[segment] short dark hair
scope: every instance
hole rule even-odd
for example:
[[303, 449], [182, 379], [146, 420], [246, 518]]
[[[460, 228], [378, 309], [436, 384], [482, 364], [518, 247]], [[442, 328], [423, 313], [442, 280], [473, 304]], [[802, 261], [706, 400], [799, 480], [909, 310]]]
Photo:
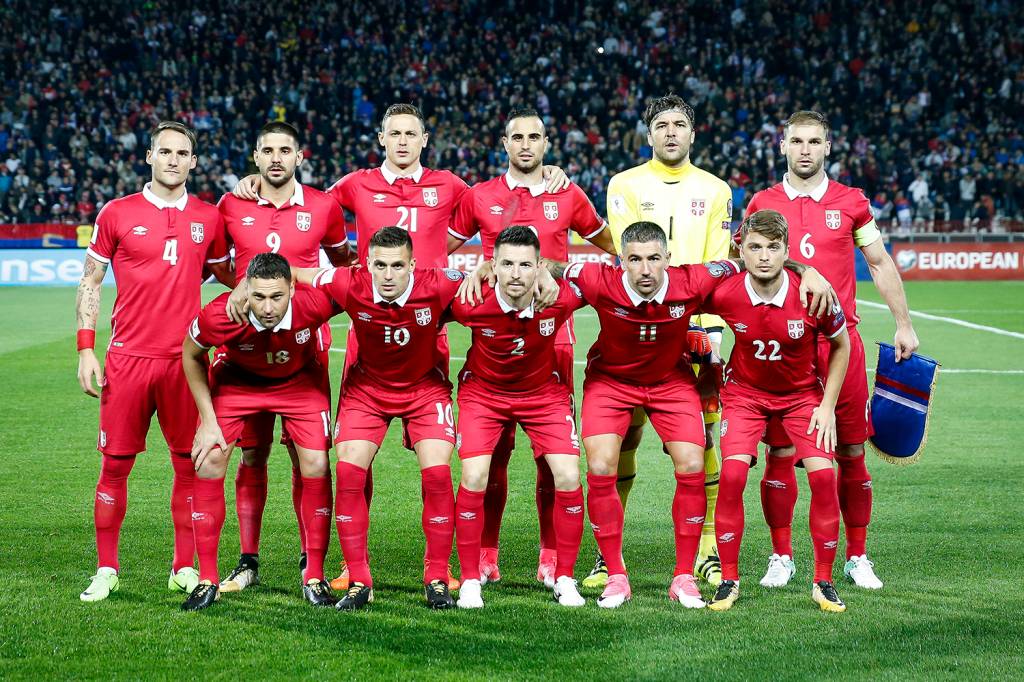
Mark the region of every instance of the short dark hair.
[[740, 228], [741, 242], [751, 233], [756, 233], [772, 241], [780, 241], [788, 245], [788, 225], [786, 219], [780, 212], [770, 209], [762, 209], [746, 216], [742, 222]]
[[150, 146], [151, 150], [156, 150], [156, 143], [160, 133], [169, 130], [177, 132], [185, 136], [189, 140], [192, 154], [196, 155], [197, 140], [195, 131], [188, 126], [180, 122], [176, 121], [165, 120], [158, 123], [152, 130], [150, 136]]
[[389, 106], [385, 111], [381, 121], [381, 130], [383, 131], [385, 127], [387, 119], [396, 115], [410, 115], [414, 116], [420, 121], [423, 131], [426, 132], [425, 120], [423, 115], [419, 108], [410, 103], [396, 103]]
[[653, 122], [659, 115], [667, 111], [678, 110], [682, 112], [688, 119], [691, 129], [694, 127], [695, 121], [694, 109], [679, 96], [673, 93], [670, 93], [664, 96], [653, 99], [648, 105], [643, 112], [642, 119], [649, 131]]
[[378, 230], [371, 238], [367, 248], [391, 248], [404, 247], [408, 248], [411, 253], [413, 247], [411, 238], [407, 230], [397, 226], [386, 226]]
[[811, 110], [801, 110], [793, 113], [784, 123], [784, 135], [788, 137], [790, 127], [797, 125], [820, 125], [823, 127], [826, 139], [829, 137], [831, 128], [827, 116], [823, 113]]
[[540, 246], [540, 242], [537, 234], [534, 228], [521, 225], [513, 225], [502, 230], [495, 241], [494, 246], [494, 254], [502, 245], [519, 246], [530, 246], [534, 248], [539, 256]]
[[542, 126], [544, 126], [543, 118], [537, 109], [530, 107], [514, 107], [509, 111], [506, 119], [504, 129], [506, 137], [508, 134], [509, 127], [514, 119], [527, 118], [537, 118], [541, 120]]
[[639, 221], [631, 224], [625, 229], [621, 237], [621, 247], [624, 252], [627, 243], [635, 243], [660, 242], [663, 247], [667, 249], [667, 238], [664, 231], [658, 224], [648, 221]]
[[284, 121], [271, 121], [262, 126], [257, 136], [256, 145], [257, 150], [260, 146], [260, 141], [265, 135], [272, 134], [283, 134], [291, 136], [295, 143], [295, 148], [299, 149], [302, 143], [299, 131], [296, 127]]
[[286, 258], [277, 253], [268, 252], [255, 255], [247, 266], [246, 279], [263, 279], [267, 280], [280, 279], [291, 282], [292, 276], [290, 265]]

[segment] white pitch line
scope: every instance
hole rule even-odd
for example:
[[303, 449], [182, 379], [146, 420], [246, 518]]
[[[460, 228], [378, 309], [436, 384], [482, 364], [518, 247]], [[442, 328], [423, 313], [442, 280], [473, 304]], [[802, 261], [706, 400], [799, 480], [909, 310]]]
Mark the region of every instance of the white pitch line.
[[[975, 330], [982, 331], [1024, 340], [1024, 333], [1015, 332], [999, 328], [967, 322], [956, 318], [934, 315], [927, 313], [911, 310], [909, 314], [920, 318], [943, 322]], [[879, 303], [857, 299], [856, 301], [858, 305], [866, 306], [871, 308], [888, 310], [888, 306]]]

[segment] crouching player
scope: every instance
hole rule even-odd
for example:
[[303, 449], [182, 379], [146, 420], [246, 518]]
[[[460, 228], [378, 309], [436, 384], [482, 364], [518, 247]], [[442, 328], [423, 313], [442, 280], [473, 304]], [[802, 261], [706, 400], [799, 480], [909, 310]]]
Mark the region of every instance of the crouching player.
[[568, 379], [557, 374], [555, 347], [559, 331], [574, 312], [585, 304], [574, 284], [562, 281], [554, 304], [538, 312], [534, 306], [534, 291], [540, 265], [540, 240], [530, 227], [512, 226], [503, 230], [495, 240], [492, 263], [497, 280], [494, 288], [485, 288], [479, 304], [454, 302], [451, 317], [472, 330], [472, 342], [465, 365], [459, 375], [459, 455], [462, 462], [462, 475], [456, 505], [456, 534], [462, 581], [458, 603], [459, 608], [482, 608], [480, 560], [485, 498], [493, 455], [505, 430], [520, 424], [531, 441], [535, 458], [544, 458], [552, 472], [555, 490], [553, 526], [557, 560], [552, 574], [554, 595], [562, 606], [582, 606], [585, 602], [579, 593], [573, 575], [582, 535], [584, 502], [579, 473], [579, 442]]
[[463, 279], [462, 272], [432, 268], [415, 269], [410, 232], [397, 226], [383, 227], [370, 238], [365, 269], [296, 270], [299, 281], [310, 281], [349, 314], [359, 349], [357, 362], [347, 370], [341, 388], [335, 437], [338, 458], [335, 516], [344, 558], [350, 574], [349, 586], [336, 607], [347, 611], [361, 608], [374, 599], [367, 547], [369, 520], [365, 488], [369, 468], [380, 447], [392, 419], [402, 419], [420, 466], [423, 506], [422, 525], [426, 540], [424, 581], [427, 604], [437, 610], [455, 606], [449, 592], [448, 563], [453, 544], [455, 504], [450, 465], [456, 436], [451, 399], [451, 383], [437, 365], [436, 349], [439, 326]]
[[[735, 333], [735, 342], [725, 373], [721, 435], [723, 463], [715, 523], [723, 579], [708, 607], [719, 612], [729, 609], [739, 597], [738, 559], [744, 527], [743, 493], [750, 467], [757, 457], [757, 446], [769, 420], [780, 420], [796, 451], [784, 454], [804, 463], [811, 491], [810, 526], [815, 562], [812, 598], [824, 611], [841, 612], [846, 608], [833, 587], [832, 574], [839, 532], [839, 506], [832, 460], [836, 445], [835, 406], [850, 357], [850, 342], [843, 311], [837, 303], [820, 320], [806, 313], [799, 291], [800, 281], [783, 267], [788, 255], [788, 231], [785, 217], [772, 209], [750, 214], [741, 225], [741, 254], [748, 274], [726, 282], [710, 295], [701, 309], [722, 316]], [[826, 383], [823, 392], [816, 370], [818, 336], [829, 338], [830, 350]]]
[[[330, 435], [329, 397], [323, 384], [316, 343], [316, 330], [339, 311], [327, 296], [305, 285], [294, 286], [288, 260], [275, 253], [262, 253], [252, 258], [246, 272], [250, 322], [242, 327], [231, 321], [225, 308], [230, 294], [224, 293], [206, 305], [191, 326], [183, 347], [183, 367], [201, 418], [192, 453], [197, 473], [192, 501], [192, 516], [200, 567], [200, 582], [181, 607], [191, 612], [209, 607], [219, 598], [218, 547], [225, 516], [224, 478], [229, 458], [248, 418], [264, 413], [280, 415], [295, 443], [302, 479], [301, 516], [306, 535], [307, 564], [303, 575], [305, 599], [315, 606], [330, 606], [336, 602], [324, 577], [324, 562], [330, 530], [331, 484], [327, 451]], [[207, 376], [204, 359], [211, 347], [218, 347], [221, 353]]]

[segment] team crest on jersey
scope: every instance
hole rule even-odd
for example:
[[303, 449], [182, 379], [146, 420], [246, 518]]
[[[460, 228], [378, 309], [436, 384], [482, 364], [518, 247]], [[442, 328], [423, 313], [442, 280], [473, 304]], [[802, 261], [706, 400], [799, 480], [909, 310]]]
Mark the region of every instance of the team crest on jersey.
[[541, 336], [549, 336], [553, 334], [555, 330], [555, 319], [540, 319], [539, 329]]
[[299, 231], [305, 232], [310, 230], [312, 221], [311, 213], [307, 212], [296, 212], [296, 226]]
[[545, 201], [543, 204], [544, 217], [550, 221], [557, 220], [559, 215], [557, 202], [551, 201]]
[[432, 312], [430, 308], [420, 308], [415, 311], [415, 318], [418, 325], [422, 326], [426, 326], [430, 324], [432, 319]]
[[699, 217], [704, 215], [706, 210], [706, 203], [705, 199], [691, 199], [691, 214], [694, 216]]
[[789, 336], [793, 339], [800, 339], [804, 334], [804, 320], [787, 320]]
[[297, 344], [304, 344], [308, 342], [311, 337], [311, 331], [307, 328], [299, 331], [295, 334], [295, 339]]
[[828, 228], [832, 230], [838, 230], [841, 225], [841, 211], [837, 210], [825, 210], [825, 223]]
[[204, 227], [203, 223], [195, 222], [190, 223], [192, 241], [198, 244], [203, 243], [204, 237]]
[[439, 202], [438, 193], [436, 188], [424, 188], [422, 192], [424, 204], [429, 207], [436, 207]]
[[669, 305], [669, 312], [671, 317], [677, 319], [683, 317], [685, 310], [685, 306], [681, 305]]

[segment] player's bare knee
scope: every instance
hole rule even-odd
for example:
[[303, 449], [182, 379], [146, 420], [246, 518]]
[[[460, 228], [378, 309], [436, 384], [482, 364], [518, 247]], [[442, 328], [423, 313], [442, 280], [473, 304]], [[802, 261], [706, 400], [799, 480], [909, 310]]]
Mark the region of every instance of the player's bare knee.
[[856, 459], [864, 456], [865, 453], [864, 444], [850, 444], [848, 445], [838, 445], [835, 453], [837, 458], [841, 458]]
[[241, 458], [242, 463], [249, 467], [265, 467], [269, 459], [271, 449], [270, 445], [260, 445], [253, 448], [246, 448], [242, 449]]
[[796, 450], [795, 446], [778, 447], [768, 446], [766, 450], [767, 457], [778, 457], [785, 458], [794, 456]]
[[302, 476], [312, 478], [317, 478], [327, 476], [329, 465], [329, 459], [326, 451], [320, 450], [311, 450], [302, 448], [296, 450], [296, 457], [297, 465]]
[[580, 483], [580, 479], [578, 465], [578, 459], [576, 459], [577, 464], [573, 465], [568, 462], [560, 462], [551, 465], [551, 468], [555, 489], [562, 491], [572, 491], [579, 487]]
[[228, 459], [228, 455], [221, 448], [215, 448], [206, 455], [196, 473], [198, 477], [206, 479], [223, 478], [226, 473]]
[[481, 456], [469, 458], [462, 460], [462, 467], [460, 485], [465, 488], [471, 491], [477, 492], [485, 490], [488, 484], [491, 462], [488, 457]]

